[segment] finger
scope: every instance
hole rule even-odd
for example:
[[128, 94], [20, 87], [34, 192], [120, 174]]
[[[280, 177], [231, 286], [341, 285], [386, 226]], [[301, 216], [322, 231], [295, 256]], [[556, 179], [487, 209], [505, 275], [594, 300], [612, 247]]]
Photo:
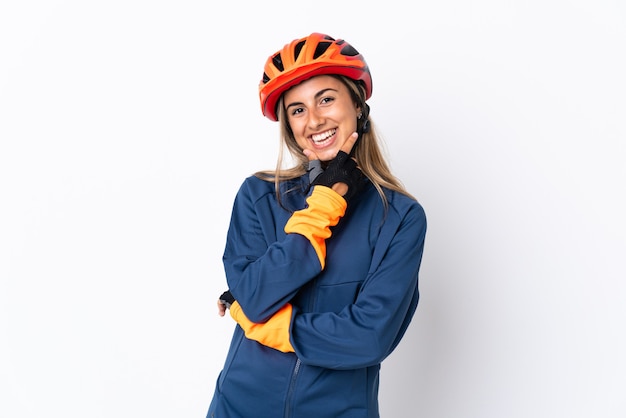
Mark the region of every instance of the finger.
[[222, 317], [225, 315], [226, 310], [226, 306], [218, 300], [217, 304], [218, 310], [218, 315]]
[[335, 183], [332, 187], [332, 191], [333, 190], [341, 196], [345, 196], [348, 191], [349, 188], [347, 184], [342, 182], [337, 182], [339, 183]]
[[304, 149], [303, 151], [304, 155], [308, 158], [309, 161], [318, 160], [319, 160], [319, 158], [315, 152], [309, 149]]
[[352, 149], [356, 142], [358, 138], [358, 134], [357, 132], [353, 132], [346, 140], [342, 147], [341, 146], [341, 151], [345, 152], [346, 154], [350, 154]]

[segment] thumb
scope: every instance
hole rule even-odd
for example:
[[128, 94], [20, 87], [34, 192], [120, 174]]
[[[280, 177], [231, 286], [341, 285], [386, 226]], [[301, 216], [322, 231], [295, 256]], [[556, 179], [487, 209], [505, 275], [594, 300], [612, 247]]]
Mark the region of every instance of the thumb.
[[319, 158], [315, 152], [307, 148], [303, 150], [303, 154], [307, 157], [309, 161], [319, 160]]
[[342, 147], [341, 146], [341, 151], [345, 152], [346, 154], [350, 154], [352, 150], [352, 149], [357, 141], [358, 137], [359, 137], [357, 132], [353, 132], [346, 140]]

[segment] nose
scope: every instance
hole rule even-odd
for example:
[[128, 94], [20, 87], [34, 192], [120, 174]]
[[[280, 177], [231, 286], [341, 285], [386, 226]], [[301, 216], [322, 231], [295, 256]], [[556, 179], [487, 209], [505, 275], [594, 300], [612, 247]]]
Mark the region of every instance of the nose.
[[308, 125], [309, 124], [310, 129], [317, 129], [324, 124], [325, 120], [323, 113], [318, 111], [318, 110], [313, 109], [309, 111]]

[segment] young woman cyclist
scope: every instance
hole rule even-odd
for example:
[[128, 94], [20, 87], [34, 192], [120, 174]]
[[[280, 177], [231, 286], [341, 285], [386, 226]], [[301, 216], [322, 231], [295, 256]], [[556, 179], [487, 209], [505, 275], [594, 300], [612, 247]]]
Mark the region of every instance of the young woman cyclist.
[[218, 300], [218, 313], [223, 316], [228, 308], [237, 324], [223, 369], [218, 378], [207, 418], [306, 418], [379, 417], [378, 395], [380, 363], [395, 349], [408, 327], [418, 304], [418, 276], [424, 245], [426, 218], [422, 207], [391, 172], [385, 160], [365, 101], [372, 95], [372, 77], [363, 56], [346, 41], [317, 33], [292, 41], [267, 59], [259, 88], [262, 113], [270, 120], [280, 122], [281, 140], [295, 161], [293, 168], [284, 168], [281, 149], [276, 170], [258, 172], [243, 181], [235, 199], [223, 259], [229, 289]]

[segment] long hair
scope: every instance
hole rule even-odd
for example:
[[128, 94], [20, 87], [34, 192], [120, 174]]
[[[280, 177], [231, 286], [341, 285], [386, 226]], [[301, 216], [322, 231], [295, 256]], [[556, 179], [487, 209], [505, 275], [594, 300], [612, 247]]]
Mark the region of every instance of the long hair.
[[[367, 116], [370, 127], [369, 131], [361, 135], [354, 147], [353, 154], [358, 166], [375, 187], [385, 207], [389, 204], [383, 189], [389, 189], [414, 198], [407, 190], [402, 183], [391, 171], [382, 151], [382, 142], [369, 113]], [[280, 203], [280, 182], [297, 178], [307, 173], [308, 163], [308, 158], [303, 154], [303, 150], [297, 143], [288, 121], [281, 96], [277, 105], [277, 113], [280, 126], [280, 140], [281, 144], [275, 170], [267, 170], [256, 172], [255, 176], [261, 179], [274, 182], [278, 199]], [[344, 76], [338, 75], [333, 75], [346, 85], [356, 106], [362, 109], [365, 108], [365, 90], [362, 84]], [[284, 149], [288, 151], [293, 161], [294, 166], [285, 168]]]

